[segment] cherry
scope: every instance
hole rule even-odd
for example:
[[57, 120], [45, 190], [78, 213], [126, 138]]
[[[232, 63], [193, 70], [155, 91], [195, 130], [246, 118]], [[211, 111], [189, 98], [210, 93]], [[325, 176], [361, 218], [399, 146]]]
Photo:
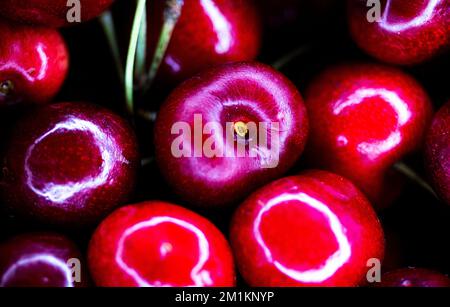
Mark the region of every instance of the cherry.
[[450, 204], [450, 100], [438, 111], [433, 120], [427, 136], [425, 152], [426, 160], [426, 167], [427, 167], [435, 188], [444, 201], [448, 204]]
[[230, 248], [224, 237], [216, 227], [206, 219], [195, 213], [181, 207], [160, 201], [148, 201], [140, 204], [127, 206], [119, 209], [114, 212], [102, 222], [95, 232], [90, 243], [88, 253], [88, 260], [93, 279], [98, 286], [235, 286], [234, 264]]
[[420, 63], [431, 58], [448, 47], [450, 43], [450, 27], [448, 21], [450, 17], [450, 7], [447, 0], [412, 0], [407, 2], [399, 0], [381, 0], [379, 22], [368, 20], [368, 15], [372, 18], [372, 10], [366, 5], [366, 1], [354, 0], [348, 0], [348, 16], [350, 29], [356, 43], [369, 54], [383, 61], [396, 64], [409, 65]]
[[239, 201], [256, 188], [285, 173], [296, 161], [303, 149], [308, 131], [308, 122], [303, 101], [297, 89], [288, 79], [270, 67], [259, 63], [234, 63], [211, 69], [185, 82], [173, 92], [160, 109], [155, 127], [155, 141], [157, 161], [163, 175], [183, 200], [199, 206], [225, 206]]
[[67, 227], [83, 227], [94, 223], [117, 206], [127, 201], [134, 188], [135, 175], [138, 164], [137, 144], [132, 130], [124, 120], [107, 110], [93, 105], [82, 103], [60, 103], [40, 108], [20, 120], [12, 135], [3, 164], [3, 177], [0, 183], [3, 199], [9, 210], [24, 217]]
[[362, 64], [351, 64], [331, 68], [322, 73], [309, 87], [306, 94], [306, 104], [311, 125], [309, 142], [306, 150], [307, 160], [313, 165], [339, 174], [351, 180], [366, 193], [373, 204], [379, 208], [385, 207], [396, 197], [399, 181], [399, 175], [392, 172], [391, 167], [399, 160], [421, 146], [424, 134], [430, 120], [432, 107], [429, 98], [421, 86], [409, 76], [398, 70], [380, 65]]
[[368, 262], [371, 258], [382, 259], [384, 251], [383, 231], [373, 209], [363, 194], [349, 181], [337, 175], [323, 171], [308, 171], [299, 175], [280, 179], [254, 192], [239, 208], [232, 219], [230, 239], [239, 270], [248, 284], [252, 286], [356, 286], [365, 278], [368, 268]]
[[68, 51], [61, 35], [56, 30], [45, 28], [24, 26], [0, 21], [0, 108], [10, 105], [14, 105], [20, 103], [45, 103], [50, 101], [60, 89], [68, 71], [69, 59]]
[[427, 269], [413, 268], [406, 268], [404, 269], [400, 269], [383, 274], [381, 279], [381, 283], [375, 284], [376, 286], [383, 287], [450, 287], [450, 279], [446, 276], [440, 273], [432, 271]]
[[70, 1], [73, 3], [70, 3], [66, 0], [1, 0], [1, 5], [0, 14], [5, 18], [24, 23], [52, 27], [59, 27], [71, 24], [68, 16], [71, 18], [76, 15], [74, 12], [79, 9], [81, 21], [86, 21], [94, 18], [98, 16], [108, 8], [112, 4], [114, 0], [92, 0]]
[[[253, 0], [240, 0], [236, 1], [222, 0], [185, 0], [182, 8], [181, 15], [174, 29], [166, 54], [159, 71], [158, 80], [162, 83], [171, 86], [182, 81], [207, 68], [220, 64], [230, 62], [251, 60], [255, 59], [258, 54], [261, 43], [262, 30], [257, 8]], [[148, 38], [150, 53], [152, 57], [163, 23], [163, 13], [166, 1], [149, 1], [148, 6], [149, 21], [148, 32]]]
[[[86, 286], [87, 278], [83, 269], [83, 264], [80, 253], [74, 243], [64, 236], [52, 233], [30, 233], [20, 235], [10, 239], [0, 245], [0, 287], [63, 287]], [[75, 272], [76, 266], [78, 266], [79, 272]]]

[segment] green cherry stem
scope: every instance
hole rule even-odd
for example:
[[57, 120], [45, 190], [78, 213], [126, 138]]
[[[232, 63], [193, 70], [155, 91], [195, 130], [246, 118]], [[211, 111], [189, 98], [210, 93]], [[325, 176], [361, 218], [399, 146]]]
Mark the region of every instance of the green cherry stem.
[[421, 187], [432, 195], [437, 199], [439, 199], [436, 193], [432, 187], [415, 171], [410, 167], [404, 163], [403, 162], [399, 162], [394, 165], [394, 169], [396, 170]]
[[130, 41], [127, 56], [125, 72], [125, 89], [126, 103], [128, 112], [132, 115], [134, 114], [134, 73], [137, 47], [142, 24], [145, 15], [146, 5], [146, 0], [138, 0], [137, 6], [133, 22]]
[[184, 0], [166, 0], [166, 7], [164, 11], [164, 21], [160, 35], [148, 74], [147, 81], [147, 85], [146, 89], [148, 90], [151, 86], [154, 80], [165, 55], [172, 36], [173, 31], [180, 17], [183, 5], [184, 5]]
[[100, 22], [111, 50], [111, 51], [120, 80], [123, 84], [124, 78], [124, 72], [122, 63], [120, 57], [120, 53], [114, 22], [113, 17], [111, 11], [108, 11], [100, 16]]

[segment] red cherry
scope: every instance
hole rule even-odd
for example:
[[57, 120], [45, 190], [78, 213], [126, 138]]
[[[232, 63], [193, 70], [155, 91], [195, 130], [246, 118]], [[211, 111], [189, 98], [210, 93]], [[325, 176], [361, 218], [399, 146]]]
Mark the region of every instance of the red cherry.
[[98, 286], [235, 286], [235, 277], [233, 260], [228, 243], [218, 229], [209, 221], [193, 212], [178, 206], [158, 201], [149, 201], [144, 203], [124, 207], [117, 210], [102, 222], [94, 234], [90, 243], [88, 254], [88, 260], [93, 279]]
[[62, 37], [56, 30], [45, 28], [24, 26], [0, 21], [0, 108], [9, 105], [13, 105], [19, 103], [45, 103], [51, 100], [59, 90], [67, 74], [69, 62], [69, 58], [68, 51]]
[[[58, 234], [48, 233], [31, 233], [17, 236], [1, 244], [0, 245], [0, 287], [64, 287], [85, 286], [87, 281], [80, 253], [74, 243], [64, 236]], [[78, 264], [80, 271], [74, 275], [75, 269]]]
[[426, 160], [426, 167], [427, 167], [435, 188], [444, 201], [448, 204], [450, 204], [450, 100], [438, 111], [433, 120], [427, 136], [425, 152]]
[[356, 286], [364, 279], [368, 270], [368, 261], [372, 258], [382, 259], [384, 250], [383, 232], [377, 217], [370, 204], [359, 190], [350, 182], [342, 177], [323, 171], [309, 171], [297, 176], [283, 178], [264, 187], [252, 194], [241, 206], [235, 214], [231, 226], [231, 242], [240, 272], [249, 285], [254, 286]]
[[344, 65], [328, 69], [312, 82], [306, 94], [306, 104], [311, 125], [310, 141], [307, 146], [306, 154], [312, 165], [337, 173], [351, 180], [367, 194], [372, 203], [379, 208], [385, 206], [395, 198], [399, 179], [394, 177], [390, 169], [394, 163], [421, 146], [424, 134], [430, 120], [432, 107], [429, 98], [421, 86], [411, 77], [396, 69], [377, 65]]
[[450, 279], [446, 276], [440, 273], [432, 271], [427, 269], [411, 268], [406, 268], [389, 272], [382, 275], [381, 281], [382, 282], [374, 285], [381, 287], [450, 287]]
[[138, 164], [138, 150], [134, 134], [126, 122], [116, 115], [105, 109], [92, 105], [80, 103], [61, 103], [43, 107], [20, 120], [14, 131], [3, 164], [3, 176], [0, 186], [4, 202], [11, 211], [25, 217], [49, 223], [72, 227], [90, 225], [110, 212], [114, 207], [127, 201], [134, 187], [135, 175]]
[[[181, 15], [174, 31], [164, 59], [159, 72], [158, 78], [161, 82], [171, 86], [182, 81], [207, 68], [220, 64], [231, 62], [253, 60], [258, 54], [261, 43], [262, 31], [258, 11], [253, 0], [185, 0]], [[165, 1], [149, 1], [148, 6], [149, 18], [148, 37], [150, 53], [152, 57], [161, 29]]]
[[[298, 91], [290, 81], [278, 72], [266, 65], [255, 63], [233, 63], [207, 71], [187, 81], [175, 90], [162, 107], [157, 118], [155, 133], [156, 156], [160, 170], [176, 192], [186, 201], [199, 206], [223, 206], [239, 201], [256, 188], [282, 175], [294, 164], [304, 148], [308, 129], [308, 122], [303, 101]], [[182, 155], [176, 151], [183, 148]], [[244, 149], [238, 153], [238, 148]]]
[[[53, 27], [58, 27], [71, 24], [68, 19], [68, 14], [71, 18], [73, 14], [70, 10], [79, 8], [81, 21], [86, 21], [94, 18], [98, 16], [108, 8], [112, 4], [114, 0], [85, 0], [79, 1], [79, 6], [75, 6], [75, 4], [71, 4], [66, 0], [1, 0], [1, 5], [0, 14], [5, 18], [24, 23], [38, 25]], [[72, 1], [76, 3], [78, 1]]]
[[381, 0], [380, 21], [371, 23], [368, 19], [368, 12], [371, 17], [371, 8], [366, 5], [366, 1], [354, 0], [348, 0], [348, 17], [351, 32], [357, 44], [369, 54], [383, 61], [396, 64], [408, 65], [420, 63], [431, 58], [441, 51], [448, 48], [450, 44], [450, 7], [447, 0], [412, 0], [408, 1], [394, 0]]

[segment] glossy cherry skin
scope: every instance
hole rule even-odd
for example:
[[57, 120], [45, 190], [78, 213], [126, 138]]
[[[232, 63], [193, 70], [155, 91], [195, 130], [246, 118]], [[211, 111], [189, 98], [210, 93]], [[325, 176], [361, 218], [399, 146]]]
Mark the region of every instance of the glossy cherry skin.
[[159, 201], [149, 201], [143, 203], [122, 207], [114, 212], [102, 222], [95, 232], [89, 245], [88, 258], [89, 265], [93, 279], [98, 286], [152, 287], [157, 286], [194, 286], [198, 287], [235, 286], [234, 264], [230, 248], [222, 233], [209, 221], [193, 212], [175, 205]]
[[383, 231], [372, 207], [363, 194], [349, 181], [337, 175], [322, 171], [307, 171], [297, 176], [287, 177], [271, 183], [255, 192], [239, 207], [232, 220], [230, 240], [239, 271], [250, 286], [357, 286], [365, 277], [368, 269], [367, 262], [372, 258], [382, 260], [384, 252], [384, 242]]
[[46, 28], [25, 26], [0, 21], [0, 109], [6, 106], [24, 103], [31, 103], [40, 104], [48, 102], [56, 95], [63, 83], [67, 74], [69, 63], [69, 55], [64, 41], [61, 35], [55, 30]]
[[370, 7], [367, 7], [367, 1], [357, 0], [348, 0], [348, 15], [350, 30], [356, 43], [364, 50], [371, 55], [382, 61], [395, 64], [408, 65], [417, 64], [430, 59], [450, 46], [450, 7], [447, 0], [413, 0], [409, 1], [395, 0], [381, 0], [381, 14], [379, 22], [368, 22], [367, 15]]
[[[161, 108], [156, 122], [155, 133], [156, 158], [162, 173], [177, 194], [185, 201], [198, 206], [209, 207], [226, 206], [240, 201], [256, 188], [282, 175], [295, 163], [303, 150], [308, 132], [308, 122], [302, 97], [292, 83], [285, 77], [270, 67], [259, 63], [233, 63], [207, 71], [185, 82], [175, 90]], [[256, 142], [258, 135], [241, 137], [232, 130], [239, 123], [255, 123], [259, 134], [266, 137], [266, 145], [262, 142]], [[188, 151], [184, 156], [174, 155], [173, 147], [181, 147]], [[178, 130], [180, 123], [184, 123], [192, 133], [186, 135]], [[219, 153], [207, 153], [203, 148], [208, 147], [219, 149]], [[238, 154], [237, 147], [245, 145], [245, 153]], [[200, 130], [195, 119], [201, 116]], [[208, 122], [217, 124], [212, 129]]]
[[[70, 6], [68, 0], [0, 0], [1, 5], [0, 14], [5, 18], [13, 20], [18, 22], [49, 27], [59, 27], [72, 24], [74, 24], [69, 22], [67, 17], [69, 10], [76, 7], [73, 5]], [[80, 17], [83, 22], [94, 18], [98, 16], [108, 8], [115, 0], [80, 0]]]
[[306, 104], [311, 125], [309, 142], [306, 151], [307, 159], [311, 165], [337, 173], [351, 180], [365, 193], [377, 208], [386, 207], [397, 195], [401, 180], [391, 170], [391, 166], [406, 155], [420, 148], [432, 114], [432, 107], [429, 98], [422, 87], [411, 77], [398, 70], [380, 65], [350, 64], [329, 68], [313, 81], [306, 92]]
[[[83, 268], [84, 263], [81, 255], [78, 249], [72, 241], [62, 235], [51, 233], [31, 233], [20, 235], [10, 239], [0, 245], [0, 287], [74, 287], [85, 286], [88, 279]], [[79, 264], [80, 273], [79, 280], [75, 278], [76, 276], [72, 272], [75, 264]], [[76, 258], [79, 262], [74, 261]]]
[[443, 200], [448, 204], [450, 204], [450, 100], [438, 111], [433, 120], [426, 140], [425, 154], [426, 160], [425, 165], [427, 168], [436, 190]]
[[[160, 82], [166, 86], [172, 86], [186, 79], [203, 70], [219, 64], [230, 62], [254, 60], [258, 54], [260, 48], [262, 32], [259, 13], [253, 0], [185, 0], [180, 18], [174, 30], [169, 46], [157, 77]], [[165, 1], [150, 1], [148, 5], [150, 25], [148, 29], [149, 55], [151, 60], [156, 44], [156, 40], [159, 36], [162, 24], [162, 20]]]
[[414, 268], [407, 268], [403, 269], [400, 269], [383, 274], [381, 278], [381, 283], [374, 284], [375, 286], [382, 287], [450, 287], [450, 279], [446, 276], [440, 273], [426, 269]]
[[3, 176], [0, 186], [3, 200], [10, 211], [26, 218], [67, 227], [84, 227], [96, 222], [119, 205], [127, 202], [134, 188], [136, 171], [138, 166], [138, 149], [133, 131], [123, 119], [106, 109], [85, 103], [61, 103], [43, 107], [21, 119], [15, 128], [3, 162]]

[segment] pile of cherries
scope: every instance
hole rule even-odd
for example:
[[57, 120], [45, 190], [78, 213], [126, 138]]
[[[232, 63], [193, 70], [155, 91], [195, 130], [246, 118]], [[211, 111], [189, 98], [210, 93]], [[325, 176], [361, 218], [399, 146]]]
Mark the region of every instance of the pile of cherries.
[[[448, 0], [381, 0], [378, 21], [368, 21], [371, 14], [377, 17], [376, 8], [361, 0], [333, 1], [172, 0], [148, 1], [146, 9], [147, 29], [145, 60], [150, 63], [158, 47], [159, 32], [167, 30], [167, 10], [182, 4], [151, 88], [144, 92], [135, 69], [134, 102], [130, 115], [125, 110], [125, 99], [114, 94], [124, 80], [98, 81], [108, 101], [78, 101], [78, 92], [95, 80], [88, 69], [76, 67], [82, 60], [70, 40], [77, 31], [98, 32], [101, 26], [92, 19], [103, 14], [116, 17], [117, 42], [129, 37], [135, 1], [81, 0], [81, 25], [69, 24], [67, 0], [0, 0], [0, 237], [0, 286], [321, 286], [450, 286], [445, 270], [435, 266], [412, 268], [397, 259], [402, 243], [392, 244], [387, 211], [404, 207], [405, 190], [412, 188], [425, 195], [418, 205], [424, 213], [431, 202], [448, 216], [450, 201], [450, 93], [445, 86], [434, 88], [412, 76], [418, 71], [432, 80], [445, 64], [442, 78], [448, 83], [448, 53], [450, 45], [450, 4]], [[318, 41], [297, 35], [283, 36], [308, 18], [316, 20], [347, 9], [347, 21], [329, 20], [349, 38], [337, 42], [325, 34]], [[95, 57], [95, 49], [105, 48], [106, 40], [96, 39], [85, 41], [92, 55], [88, 63], [108, 62], [100, 71], [104, 75], [114, 75], [114, 63], [110, 53]], [[250, 123], [265, 123], [269, 141], [278, 141], [275, 153], [250, 136]], [[343, 52], [352, 56], [328, 63], [337, 53], [326, 44], [346, 46]], [[245, 148], [245, 156], [228, 155], [238, 144]], [[272, 66], [268, 64], [281, 55], [276, 50], [288, 55]], [[301, 48], [292, 53], [282, 51], [294, 45]], [[128, 44], [119, 43], [118, 53], [124, 53]], [[297, 72], [312, 69], [314, 78]], [[333, 30], [317, 28], [317, 36]], [[397, 216], [391, 224], [401, 223], [401, 214]], [[232, 143], [226, 141], [226, 132], [232, 135]], [[378, 268], [383, 274], [374, 283]]]

